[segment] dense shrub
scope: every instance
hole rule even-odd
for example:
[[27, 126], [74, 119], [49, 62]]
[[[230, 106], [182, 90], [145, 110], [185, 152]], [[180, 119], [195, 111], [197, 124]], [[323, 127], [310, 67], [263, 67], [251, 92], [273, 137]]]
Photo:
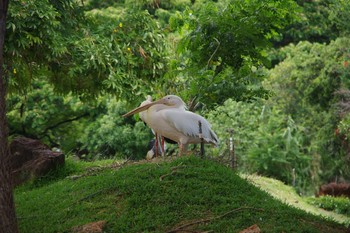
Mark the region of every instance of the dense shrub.
[[108, 100], [106, 97], [106, 104], [107, 112], [98, 116], [94, 122], [87, 124], [82, 136], [78, 140], [82, 147], [89, 151], [90, 156], [96, 157], [110, 157], [115, 156], [121, 158], [131, 157], [131, 158], [136, 159], [143, 158], [147, 152], [147, 146], [152, 134], [151, 133], [149, 128], [145, 126], [143, 122], [140, 121], [135, 123], [133, 120], [123, 118], [122, 115], [127, 112], [126, 107], [126, 103], [118, 101], [112, 98]]
[[87, 158], [108, 157], [123, 157], [142, 158], [145, 156], [148, 143], [152, 135], [148, 127], [144, 126], [142, 122], [135, 122], [134, 118], [123, 119], [122, 114], [127, 112], [126, 106], [126, 102], [121, 102], [110, 96], [105, 96], [93, 101], [87, 102], [83, 102], [78, 98], [71, 95], [62, 96], [55, 93], [53, 87], [43, 80], [34, 80], [32, 89], [23, 96], [15, 95], [10, 95], [8, 99], [8, 116], [11, 135], [23, 135], [32, 138], [37, 138], [52, 147], [58, 147], [66, 153], [73, 152], [81, 153], [84, 152]]
[[276, 109], [268, 106], [268, 102], [263, 100], [258, 100], [251, 103], [237, 102], [229, 99], [225, 104], [209, 114], [209, 119], [222, 141], [219, 150], [220, 154], [228, 154], [228, 129], [232, 128], [234, 131], [233, 138], [234, 136], [235, 151], [238, 161], [238, 170], [245, 172], [258, 173], [267, 176], [273, 177], [283, 181], [289, 184], [295, 184], [300, 191], [311, 183], [315, 182], [315, 169], [312, 164], [314, 159], [312, 155], [308, 154], [308, 148], [305, 148], [304, 141], [304, 129], [295, 123], [291, 117]]
[[333, 211], [340, 214], [344, 214], [350, 216], [350, 199], [345, 197], [337, 197], [325, 196], [321, 196], [323, 197], [313, 198], [308, 198], [307, 201], [311, 204], [324, 209], [326, 210]]

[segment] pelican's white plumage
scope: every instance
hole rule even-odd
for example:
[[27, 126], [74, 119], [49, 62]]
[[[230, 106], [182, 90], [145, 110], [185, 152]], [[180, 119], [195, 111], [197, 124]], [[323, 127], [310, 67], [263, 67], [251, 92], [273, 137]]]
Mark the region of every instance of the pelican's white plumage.
[[[148, 104], [152, 103], [152, 98], [149, 94], [144, 102], [143, 100], [143, 102], [140, 105], [140, 106], [144, 106]], [[141, 120], [147, 124], [147, 120], [146, 111], [143, 111], [139, 113]]]
[[[185, 147], [189, 144], [201, 143], [201, 139], [203, 138], [204, 142], [217, 145], [219, 141], [215, 133], [211, 128], [211, 126], [207, 120], [201, 116], [195, 113], [186, 110], [185, 104], [181, 98], [175, 95], [167, 95], [161, 99], [141, 106], [122, 116], [126, 117], [143, 111], [143, 116], [146, 120], [147, 125], [151, 128], [158, 134], [173, 140], [179, 144], [180, 148], [180, 154]], [[201, 121], [202, 133], [200, 138], [198, 121]]]

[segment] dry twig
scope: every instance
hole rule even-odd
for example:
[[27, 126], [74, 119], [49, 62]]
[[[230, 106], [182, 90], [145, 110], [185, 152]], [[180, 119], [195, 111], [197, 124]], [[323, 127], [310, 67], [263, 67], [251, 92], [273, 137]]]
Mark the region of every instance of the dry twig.
[[160, 176], [159, 180], [162, 181], [163, 181], [163, 180], [165, 177], [173, 175], [177, 173], [177, 169], [183, 168], [187, 166], [182, 166], [181, 164], [175, 167], [172, 167], [171, 169], [172, 171], [170, 173], [162, 175], [163, 176]]
[[166, 232], [167, 233], [175, 233], [179, 231], [183, 231], [185, 227], [186, 228], [190, 226], [191, 226], [208, 222], [221, 218], [222, 218], [228, 215], [233, 213], [242, 211], [246, 210], [250, 210], [265, 211], [262, 209], [251, 207], [239, 207], [241, 208], [234, 209], [218, 216], [199, 220], [189, 223], [182, 225], [176, 228]]

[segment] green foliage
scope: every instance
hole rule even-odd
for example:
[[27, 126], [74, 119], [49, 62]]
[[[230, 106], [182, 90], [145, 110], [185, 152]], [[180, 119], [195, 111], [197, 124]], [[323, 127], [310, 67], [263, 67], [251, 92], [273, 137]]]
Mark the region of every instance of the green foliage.
[[136, 99], [144, 89], [145, 84], [152, 85], [157, 82], [162, 83], [162, 79], [165, 69], [165, 48], [162, 31], [160, 27], [150, 14], [144, 11], [128, 12], [115, 8], [96, 10], [83, 14], [82, 8], [74, 1], [62, 1], [52, 3], [48, 1], [25, 1], [17, 0], [10, 6], [8, 25], [7, 42], [5, 47], [7, 72], [11, 85], [10, 90], [19, 91], [29, 87], [32, 80], [42, 73], [54, 84], [55, 90], [65, 94], [72, 92], [83, 97], [95, 97], [100, 93], [111, 92], [120, 97]]
[[77, 140], [78, 144], [82, 145], [82, 149], [87, 149], [89, 152], [89, 156], [93, 158], [115, 156], [119, 158], [125, 158], [140, 159], [144, 158], [147, 152], [148, 144], [152, 136], [150, 129], [144, 125], [142, 121], [136, 122], [127, 122], [131, 120], [121, 117], [127, 111], [125, 102], [116, 101], [114, 98], [105, 98], [104, 100], [107, 111], [103, 114], [101, 114], [92, 121], [90, 121], [86, 124], [81, 137]]
[[270, 107], [266, 100], [261, 100], [250, 103], [238, 102], [231, 100], [227, 100], [223, 106], [218, 107], [215, 111], [211, 111], [208, 117], [222, 142], [219, 149], [219, 154], [224, 154], [228, 155], [228, 148], [229, 128], [234, 130], [233, 137], [235, 148], [235, 152], [238, 162], [238, 169], [245, 172], [256, 173], [276, 178], [288, 184], [292, 184], [294, 181], [298, 190], [305, 192], [308, 185], [316, 183], [315, 169], [312, 164], [314, 158], [310, 155], [305, 143], [305, 133], [304, 128], [296, 124], [292, 118], [282, 112]]
[[79, 132], [78, 127], [73, 127], [72, 122], [91, 116], [94, 110], [93, 108], [83, 104], [78, 98], [71, 95], [55, 95], [54, 92], [53, 87], [41, 78], [41, 80], [34, 80], [30, 91], [22, 95], [10, 94], [7, 100], [9, 128], [10, 128], [10, 135], [22, 135], [39, 139], [51, 146], [62, 146], [67, 152], [75, 147], [66, 145], [67, 144], [74, 144], [76, 136], [69, 137], [70, 130], [73, 130], [75, 134]]
[[[282, 203], [235, 174], [228, 168], [211, 161], [202, 160], [194, 157], [185, 157], [172, 162], [156, 164], [152, 163], [133, 165], [116, 170], [108, 169], [76, 179], [63, 179], [46, 186], [30, 190], [18, 189], [15, 197], [20, 228], [22, 232], [70, 232], [73, 227], [102, 220], [107, 221], [103, 232], [165, 232], [189, 222], [210, 218], [215, 218], [202, 224], [194, 224], [190, 230], [222, 232], [238, 232], [256, 223], [263, 232], [343, 232], [346, 228], [341, 225], [317, 216], [310, 215], [303, 211]], [[233, 210], [237, 210], [223, 217], [216, 217]]]
[[178, 47], [180, 58], [175, 65], [180, 68], [172, 74], [180, 77], [180, 81], [186, 87], [190, 87], [188, 92], [193, 96], [199, 97], [201, 101], [213, 107], [214, 103], [221, 104], [228, 98], [243, 100], [250, 99], [257, 96], [266, 97], [267, 93], [263, 89], [260, 84], [265, 72], [259, 67], [268, 64], [265, 55], [265, 51], [270, 45], [270, 39], [276, 35], [280, 29], [286, 26], [294, 16], [296, 5], [293, 1], [255, 1], [241, 0], [236, 2], [213, 3], [209, 2], [196, 11], [187, 10], [169, 21], [172, 28], [180, 27], [184, 34]]
[[[165, 70], [164, 58], [166, 57], [164, 48], [163, 35], [157, 22], [146, 12], [126, 12], [112, 8], [92, 11], [88, 14], [92, 31], [86, 36], [77, 41], [73, 49], [75, 51], [73, 60], [75, 62], [73, 67], [67, 67], [69, 76], [66, 76], [60, 79], [60, 83], [56, 84], [61, 90], [65, 89], [70, 77], [79, 77], [83, 83], [79, 83], [79, 88], [90, 80], [85, 77], [90, 77], [92, 83], [87, 83], [87, 88], [91, 87], [95, 89], [90, 91], [93, 93], [100, 89], [106, 92], [110, 92], [120, 97], [127, 98], [131, 100], [140, 95], [141, 91], [145, 91], [145, 84], [151, 86], [157, 82], [161, 82], [161, 77]], [[83, 89], [83, 94], [89, 94], [88, 89]], [[60, 66], [58, 72], [66, 72]]]
[[[166, 56], [163, 32], [155, 19], [146, 11], [129, 11], [119, 8], [112, 8], [83, 12], [83, 8], [75, 1], [27, 1], [17, 0], [12, 3], [9, 11], [5, 49], [6, 65], [10, 95], [8, 102], [11, 134], [19, 134], [39, 139], [52, 146], [58, 146], [66, 152], [89, 148], [90, 157], [118, 155], [139, 158], [144, 156], [150, 134], [138, 123], [134, 129], [133, 124], [122, 127], [118, 127], [125, 121], [114, 120], [112, 115], [102, 117], [109, 105], [90, 102], [89, 105], [80, 101], [111, 92], [116, 96], [126, 98], [130, 101], [140, 98], [141, 92], [150, 92], [154, 89], [146, 87], [161, 85], [163, 81], [162, 77], [166, 69], [164, 60]], [[91, 138], [83, 137], [84, 133], [95, 135]]]
[[102, 1], [98, 0], [88, 0], [85, 5], [85, 7], [87, 10], [100, 9], [111, 7], [114, 7], [123, 6], [123, 5], [125, 2], [125, 0], [106, 0]]
[[[321, 179], [331, 179], [337, 176], [349, 179], [348, 140], [348, 119], [347, 114], [340, 117], [338, 104], [340, 96], [334, 94], [341, 88], [349, 88], [348, 82], [349, 78], [347, 62], [348, 58], [350, 42], [347, 38], [340, 38], [329, 45], [313, 44], [305, 42], [283, 48], [286, 59], [270, 71], [270, 78], [264, 82], [265, 88], [271, 91], [272, 95], [269, 100], [262, 100], [251, 103], [238, 103], [230, 100], [210, 113], [209, 118], [221, 139], [228, 139], [227, 128], [233, 128], [235, 132], [234, 136], [239, 166], [243, 171], [257, 172], [264, 175], [277, 178], [289, 184], [295, 183], [297, 189], [303, 193], [314, 192], [313, 187], [317, 186]], [[223, 145], [219, 150], [220, 154], [227, 153], [227, 146]], [[347, 104], [343, 103], [344, 109], [347, 109]]]
[[333, 0], [331, 6], [329, 20], [333, 22], [336, 26], [336, 27], [339, 32], [339, 36], [349, 36], [350, 34], [350, 27], [348, 23], [345, 23], [350, 20], [350, 5], [348, 1], [344, 0]]
[[252, 166], [251, 170], [263, 175], [273, 177], [291, 185], [294, 183], [300, 191], [304, 191], [313, 182], [311, 174], [312, 173], [311, 162], [312, 158], [307, 148], [304, 148], [304, 137], [305, 131], [300, 126], [296, 125], [292, 118], [280, 112], [271, 110], [271, 112], [264, 110], [261, 116], [261, 120], [259, 123], [259, 127], [256, 131], [254, 140], [247, 153]]
[[137, 8], [143, 10], [147, 9], [146, 10], [153, 14], [158, 10], [156, 9], [162, 9], [171, 11], [180, 10], [184, 10], [186, 6], [190, 6], [191, 1], [189, 0], [125, 0], [125, 5], [131, 8]]
[[262, 101], [258, 101], [250, 103], [242, 102], [238, 102], [231, 99], [228, 99], [223, 105], [218, 107], [207, 115], [208, 120], [217, 134], [221, 141], [218, 150], [218, 154], [222, 155], [226, 153], [228, 155], [229, 145], [229, 139], [230, 135], [229, 130], [233, 128], [233, 137], [235, 148], [235, 154], [238, 160], [238, 169], [241, 171], [251, 171], [251, 162], [247, 156], [247, 151], [252, 146], [252, 142], [256, 140], [256, 131], [260, 121], [260, 117], [263, 107]]
[[338, 197], [324, 196], [320, 196], [322, 197], [315, 198], [311, 198], [311, 197], [307, 199], [308, 202], [313, 205], [326, 210], [333, 211], [337, 213], [346, 215], [350, 216], [350, 199], [345, 197]]
[[344, 142], [348, 144], [350, 141], [350, 114], [346, 114], [339, 122], [338, 127], [336, 133], [337, 134], [344, 140]]
[[76, 97], [71, 95], [65, 95], [65, 96], [54, 94], [53, 86], [44, 81], [34, 81], [33, 83], [32, 90], [22, 96], [14, 95], [10, 95], [7, 102], [8, 106], [8, 118], [11, 135], [22, 135], [33, 138], [37, 138], [52, 147], [58, 147], [66, 153], [73, 151], [79, 154], [85, 153], [86, 158], [93, 159], [101, 157], [131, 157], [134, 159], [144, 158], [147, 152], [148, 143], [152, 136], [151, 132], [143, 123], [121, 117], [127, 111], [126, 102], [121, 102], [110, 96], [106, 96], [88, 104], [81, 101]]
[[320, 175], [324, 178], [331, 178], [336, 175], [349, 177], [349, 164], [346, 159], [343, 148], [339, 143], [335, 136], [335, 130], [340, 118], [336, 111], [337, 97], [333, 94], [339, 89], [348, 86], [343, 80], [349, 80], [348, 68], [344, 68], [343, 64], [348, 58], [350, 42], [349, 38], [340, 38], [328, 45], [314, 44], [307, 42], [302, 42], [295, 46], [293, 45], [284, 48], [283, 51], [287, 56], [285, 60], [275, 67], [271, 72], [271, 77], [266, 83], [267, 88], [274, 91], [275, 95], [269, 100], [271, 104], [277, 105], [279, 110], [292, 117], [296, 124], [304, 128], [305, 133], [304, 146], [308, 147], [308, 153], [313, 154], [319, 154], [322, 158]]
[[247, 59], [252, 60], [253, 64], [258, 64], [264, 61], [264, 57], [262, 52], [269, 44], [269, 38], [273, 37], [279, 29], [284, 27], [292, 17], [292, 14], [295, 9], [295, 4], [291, 1], [263, 1], [250, 1], [242, 0], [234, 3], [224, 4], [220, 4], [208, 3], [199, 13], [191, 12], [184, 12], [190, 14], [186, 18], [189, 29], [189, 34], [185, 36], [181, 44], [180, 49], [186, 49], [191, 50], [190, 59], [198, 64], [198, 67], [204, 67], [211, 64], [207, 62], [215, 62], [220, 60], [221, 66], [229, 66], [238, 69], [243, 66]]
[[51, 66], [60, 64], [60, 61], [64, 63], [69, 53], [68, 41], [72, 41], [78, 31], [75, 28], [80, 28], [84, 22], [83, 13], [75, 1], [68, 0], [51, 2], [49, 1], [27, 1], [17, 0], [10, 3], [8, 15], [6, 38], [4, 51], [6, 59], [5, 64], [7, 68], [7, 74], [12, 82], [17, 84], [16, 91], [22, 90], [28, 87], [32, 79], [43, 71], [48, 64]]
[[301, 41], [317, 42], [322, 43], [328, 43], [332, 40], [334, 40], [338, 37], [348, 35], [350, 30], [349, 25], [345, 22], [349, 21], [350, 16], [349, 9], [350, 5], [348, 1], [344, 0], [319, 0], [317, 1], [296, 1], [302, 10], [302, 11], [298, 13], [298, 19], [284, 30], [275, 44], [278, 47], [286, 45], [290, 43], [297, 43]]
[[106, 96], [88, 104], [71, 95], [55, 95], [52, 86], [42, 79], [41, 81], [33, 81], [32, 90], [23, 96], [14, 95], [10, 95], [8, 99], [8, 116], [10, 131], [10, 135], [22, 135], [33, 138], [37, 138], [53, 147], [58, 147], [66, 153], [84, 151], [86, 158], [95, 159], [99, 157], [131, 157], [134, 159], [144, 158], [151, 135], [150, 131], [143, 123], [132, 120], [122, 118], [122, 115], [127, 111], [125, 102], [121, 102], [110, 96]]

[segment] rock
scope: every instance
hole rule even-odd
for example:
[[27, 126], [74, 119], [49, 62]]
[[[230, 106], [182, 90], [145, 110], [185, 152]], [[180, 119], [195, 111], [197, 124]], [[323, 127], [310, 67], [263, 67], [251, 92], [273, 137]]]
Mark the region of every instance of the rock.
[[36, 140], [24, 137], [17, 137], [11, 142], [10, 147], [11, 154], [10, 163], [12, 174], [13, 184], [16, 186], [32, 178], [42, 176], [46, 174], [50, 171], [64, 164], [65, 160], [64, 154], [61, 152], [53, 152], [49, 147], [38, 140]]
[[251, 226], [239, 232], [242, 233], [260, 233], [261, 231], [257, 224], [255, 224]]
[[72, 231], [75, 233], [101, 233], [103, 232], [103, 228], [107, 222], [102, 220], [103, 221], [94, 222], [86, 224], [82, 226], [80, 226], [74, 227]]

